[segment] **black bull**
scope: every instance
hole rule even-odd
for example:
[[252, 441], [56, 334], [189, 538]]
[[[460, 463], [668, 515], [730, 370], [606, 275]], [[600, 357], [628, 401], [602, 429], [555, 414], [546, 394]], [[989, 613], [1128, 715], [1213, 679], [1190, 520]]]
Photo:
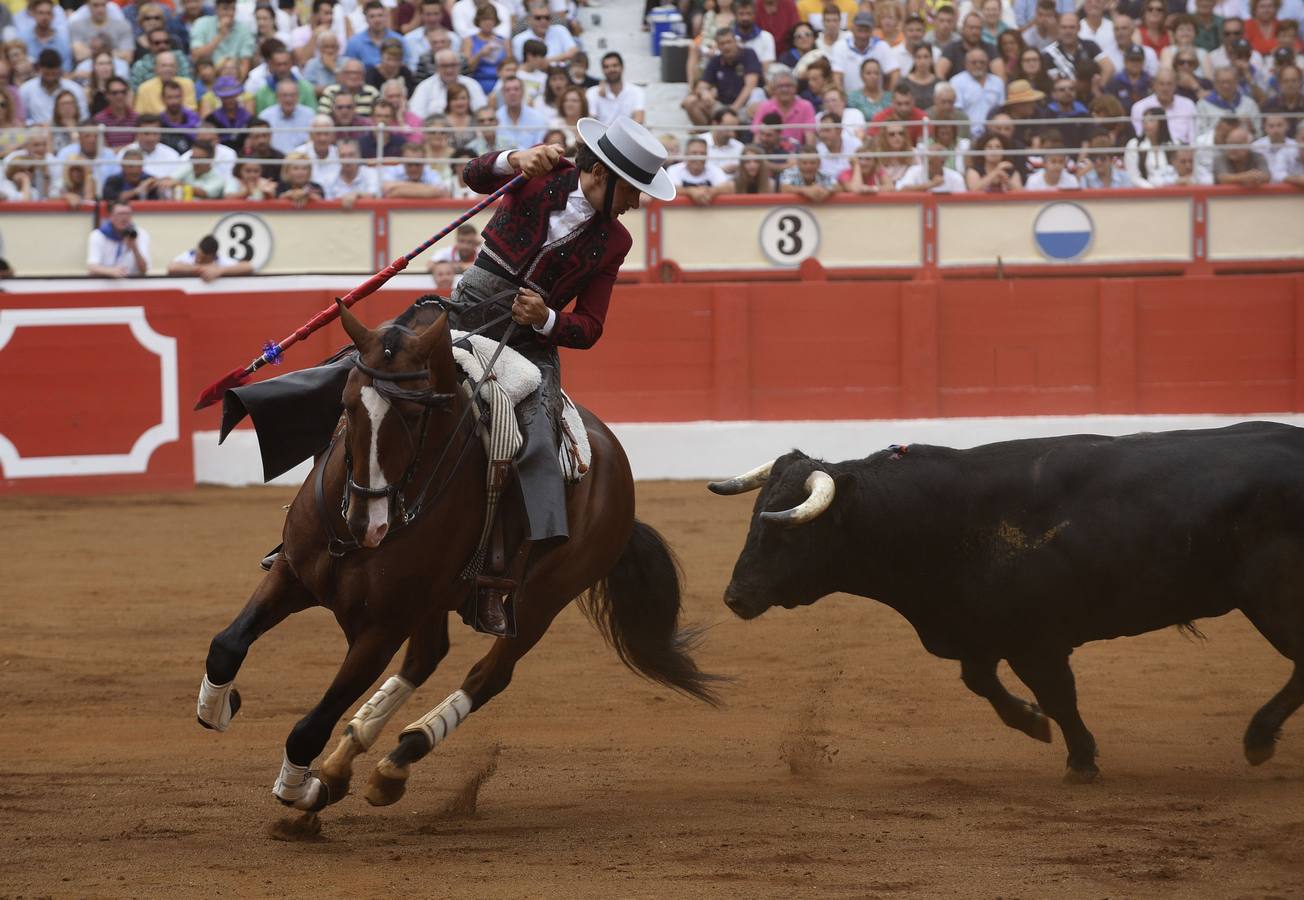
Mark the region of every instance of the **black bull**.
[[[931, 654], [960, 661], [963, 684], [990, 702], [1004, 723], [1043, 741], [1051, 741], [1047, 715], [1061, 727], [1069, 752], [1067, 779], [1085, 781], [1096, 777], [1096, 742], [1079, 715], [1069, 655], [1084, 642], [1143, 633], [1240, 609], [1277, 650], [1297, 664], [1287, 684], [1253, 717], [1243, 739], [1246, 758], [1255, 765], [1271, 757], [1281, 725], [1304, 701], [1304, 429], [1257, 421], [1220, 429], [1144, 434], [1116, 438], [1088, 435], [1005, 442], [964, 450], [919, 445], [882, 451], [865, 459], [828, 464], [794, 451], [744, 476], [710, 485], [719, 494], [760, 488], [750, 528], [724, 600], [742, 618], [754, 618], [772, 606], [805, 606], [833, 592], [876, 598], [905, 616]], [[995, 673], [1002, 658], [1035, 695], [1037, 706], [1008, 694]]]

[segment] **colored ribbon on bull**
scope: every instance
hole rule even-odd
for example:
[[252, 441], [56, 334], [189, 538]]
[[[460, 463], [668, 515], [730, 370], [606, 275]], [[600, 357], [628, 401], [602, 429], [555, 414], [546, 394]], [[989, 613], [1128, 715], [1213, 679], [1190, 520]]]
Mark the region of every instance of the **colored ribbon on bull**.
[[[198, 410], [216, 403], [227, 390], [245, 384], [251, 375], [268, 364], [278, 364], [287, 349], [337, 318], [340, 308], [333, 302], [280, 342], [268, 342], [259, 356], [246, 366], [233, 369], [202, 392], [194, 408]], [[526, 180], [526, 175], [518, 174], [496, 191], [483, 199], [441, 230], [406, 255], [399, 257], [339, 300], [345, 307], [349, 307], [373, 293], [402, 270], [415, 258], [462, 225], [505, 194], [514, 190]]]

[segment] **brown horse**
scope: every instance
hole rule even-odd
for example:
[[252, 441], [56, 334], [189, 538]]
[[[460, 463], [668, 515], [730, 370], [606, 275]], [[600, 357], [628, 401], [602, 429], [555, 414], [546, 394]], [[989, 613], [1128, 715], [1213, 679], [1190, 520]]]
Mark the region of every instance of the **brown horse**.
[[[241, 704], [233, 681], [253, 641], [291, 614], [319, 604], [332, 610], [349, 643], [344, 662], [321, 700], [290, 732], [274, 793], [284, 804], [315, 812], [346, 794], [354, 757], [370, 748], [389, 717], [430, 676], [449, 649], [448, 616], [468, 595], [460, 573], [476, 548], [485, 512], [486, 457], [455, 368], [447, 317], [432, 304], [415, 306], [388, 326], [372, 332], [341, 306], [341, 320], [360, 357], [345, 387], [342, 425], [287, 512], [283, 551], [237, 618], [211, 641], [199, 703], [200, 724], [223, 731]], [[568, 491], [569, 542], [532, 549], [517, 615], [517, 637], [496, 639], [488, 653], [471, 668], [460, 689], [402, 732], [398, 747], [378, 765], [365, 796], [376, 806], [394, 802], [402, 795], [411, 764], [426, 755], [466, 717], [508, 686], [516, 664], [544, 634], [555, 616], [576, 596], [625, 664], [650, 679], [711, 703], [714, 677], [699, 671], [689, 654], [692, 635], [679, 629], [680, 576], [675, 560], [659, 534], [634, 518], [634, 487], [628, 461], [612, 432], [589, 412], [582, 411], [592, 450], [590, 471]], [[381, 674], [406, 639], [408, 646], [401, 668], [356, 713], [319, 775], [309, 770], [341, 716]], [[506, 513], [511, 531], [523, 532], [522, 517]]]

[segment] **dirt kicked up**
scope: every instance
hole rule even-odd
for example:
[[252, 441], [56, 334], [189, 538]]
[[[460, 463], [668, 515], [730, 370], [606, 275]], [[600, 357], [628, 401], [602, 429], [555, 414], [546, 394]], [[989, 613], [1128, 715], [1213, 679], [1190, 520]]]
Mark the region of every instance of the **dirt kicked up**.
[[[904, 620], [874, 602], [841, 596], [746, 623], [734, 619], [719, 599], [744, 535], [752, 497], [711, 497], [701, 484], [640, 484], [639, 516], [663, 531], [685, 563], [690, 620], [711, 626], [697, 657], [705, 669], [736, 676], [717, 711], [654, 688], [622, 667], [575, 608], [568, 609], [517, 670], [513, 684], [415, 769], [403, 801], [375, 810], [355, 794], [323, 813], [317, 837], [288, 844], [269, 835], [285, 813], [269, 794], [289, 728], [323, 693], [345, 650], [331, 615], [316, 609], [290, 619], [255, 645], [238, 680], [244, 705], [226, 734], [205, 731], [195, 722], [195, 697], [209, 640], [238, 610], [260, 576], [256, 560], [276, 540], [289, 490], [203, 490], [177, 497], [0, 500], [0, 896], [218, 896], [717, 897], [721, 896], [1248, 897], [1304, 896], [1304, 724], [1291, 720], [1274, 759], [1255, 770], [1242, 759], [1240, 739], [1252, 713], [1283, 684], [1291, 668], [1239, 614], [1201, 623], [1206, 643], [1170, 631], [1084, 647], [1073, 657], [1083, 713], [1101, 745], [1101, 782], [1083, 787], [1062, 784], [1063, 742], [1047, 747], [1001, 725], [988, 705], [961, 686], [957, 665], [927, 655]], [[355, 769], [355, 793], [402, 726], [454, 690], [489, 641], [454, 623], [452, 653]], [[1003, 669], [1007, 686], [1028, 693]]]

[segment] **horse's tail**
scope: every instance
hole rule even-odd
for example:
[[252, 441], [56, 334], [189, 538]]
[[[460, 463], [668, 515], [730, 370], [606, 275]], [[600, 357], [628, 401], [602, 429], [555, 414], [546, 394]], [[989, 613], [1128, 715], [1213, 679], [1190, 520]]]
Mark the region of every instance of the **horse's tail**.
[[627, 666], [649, 679], [714, 705], [719, 703], [712, 685], [726, 679], [700, 671], [690, 655], [701, 633], [697, 630], [679, 630], [678, 623], [681, 606], [681, 571], [677, 560], [659, 533], [649, 525], [636, 520], [629, 541], [612, 570], [580, 598], [580, 606]]

